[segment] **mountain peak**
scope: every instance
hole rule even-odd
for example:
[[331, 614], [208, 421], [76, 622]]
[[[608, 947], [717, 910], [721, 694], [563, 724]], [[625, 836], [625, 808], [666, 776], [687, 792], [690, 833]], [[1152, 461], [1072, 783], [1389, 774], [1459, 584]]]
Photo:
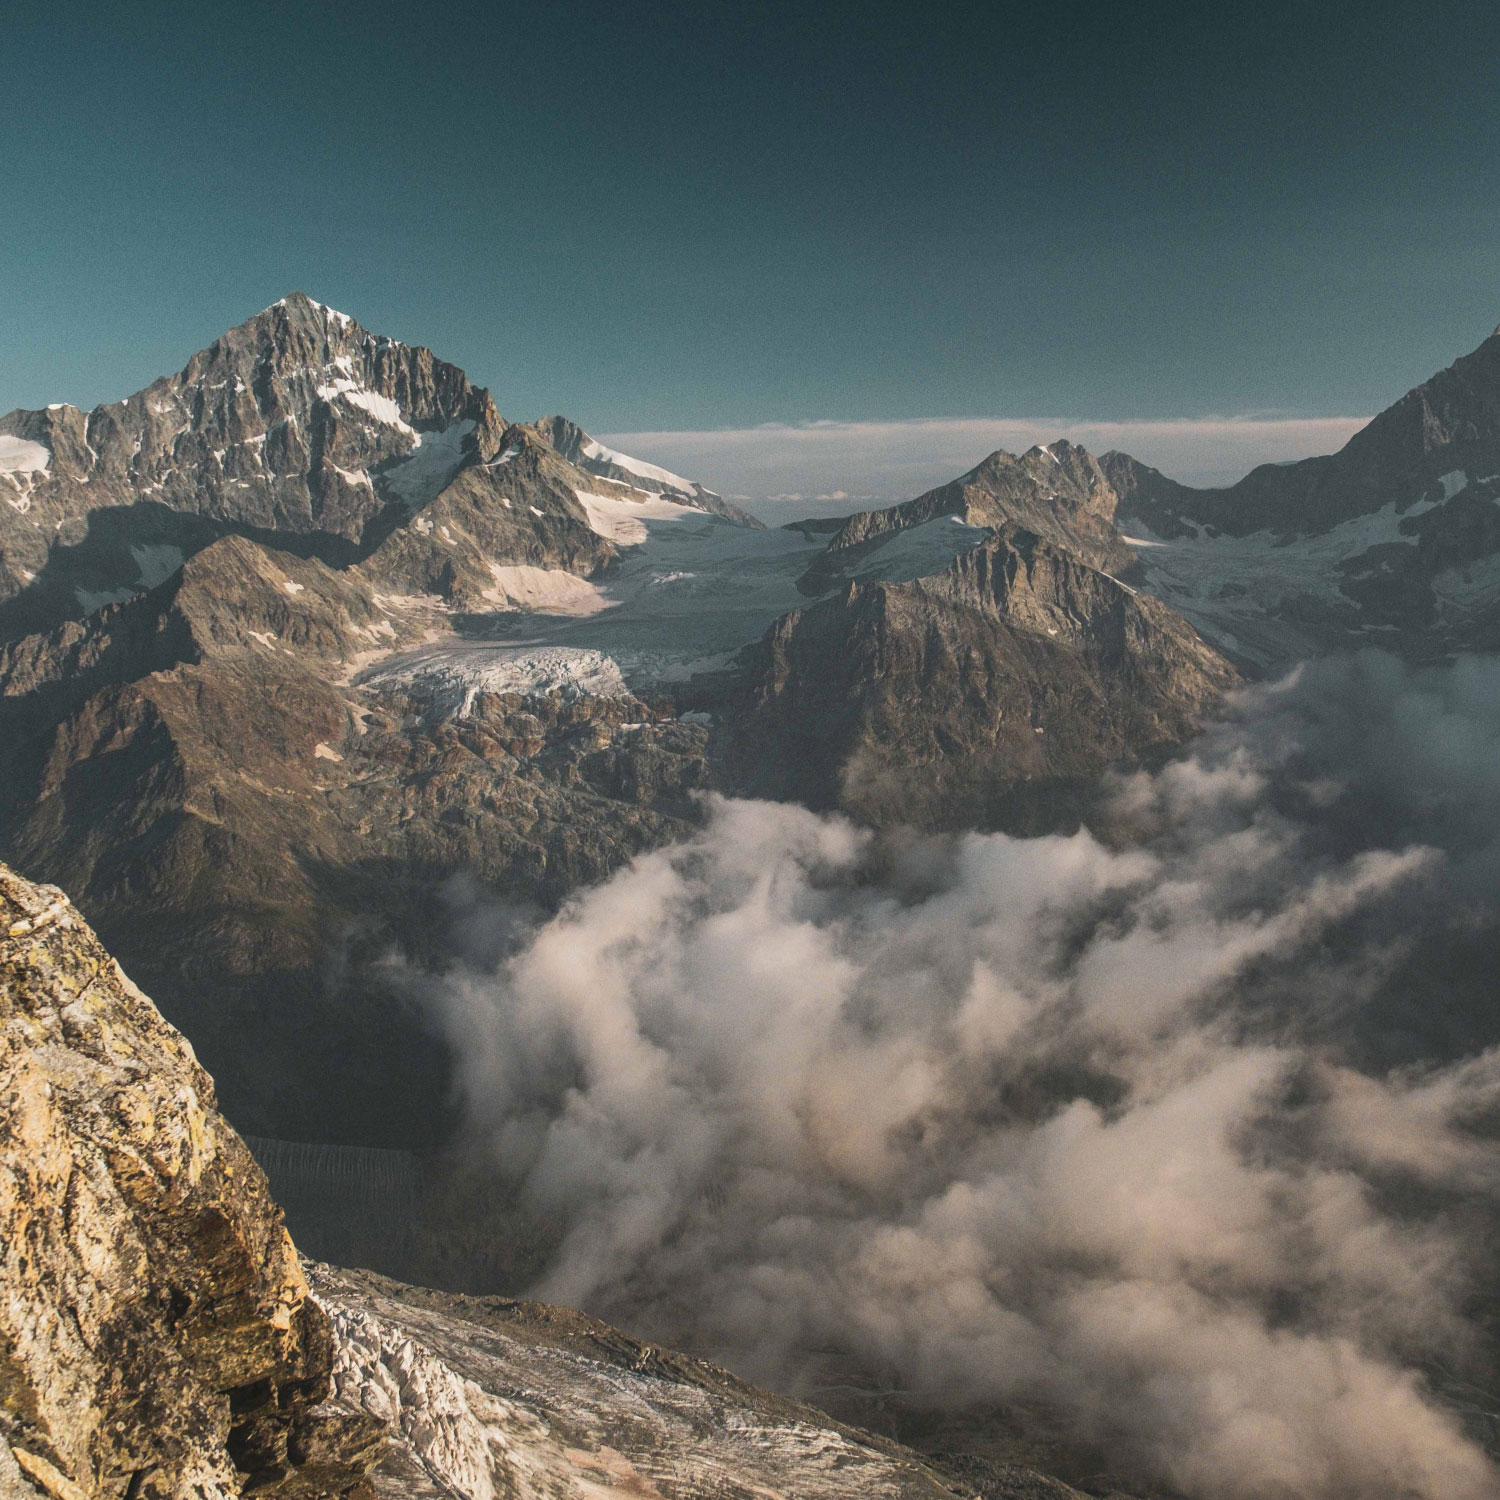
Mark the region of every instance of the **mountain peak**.
[[277, 309], [285, 309], [291, 312], [316, 317], [346, 329], [355, 324], [355, 320], [348, 314], [321, 303], [300, 291], [292, 291], [264, 311], [270, 314]]

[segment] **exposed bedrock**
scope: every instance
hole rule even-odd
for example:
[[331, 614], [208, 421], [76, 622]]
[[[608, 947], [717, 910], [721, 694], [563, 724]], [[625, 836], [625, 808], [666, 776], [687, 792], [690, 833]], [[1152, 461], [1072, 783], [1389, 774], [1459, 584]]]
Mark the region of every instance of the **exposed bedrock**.
[[0, 865], [0, 1313], [0, 1493], [61, 1499], [226, 1500], [248, 1493], [309, 1499], [346, 1493], [363, 1479], [384, 1448], [384, 1424], [330, 1397], [335, 1348], [328, 1318], [313, 1299], [264, 1176], [244, 1144], [218, 1113], [212, 1083], [183, 1039], [124, 975], [60, 890], [27, 882]]

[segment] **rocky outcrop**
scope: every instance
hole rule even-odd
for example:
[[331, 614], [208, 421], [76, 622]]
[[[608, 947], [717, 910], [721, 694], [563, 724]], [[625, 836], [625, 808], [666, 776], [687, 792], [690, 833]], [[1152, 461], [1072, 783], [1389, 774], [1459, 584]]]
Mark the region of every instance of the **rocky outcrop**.
[[124, 975], [59, 889], [28, 883], [0, 865], [0, 1301], [0, 1492], [62, 1500], [225, 1500], [249, 1493], [306, 1500], [345, 1493], [360, 1482], [384, 1450], [384, 1423], [330, 1396], [335, 1346], [328, 1318], [313, 1299], [263, 1175], [242, 1142], [217, 1113], [213, 1086], [186, 1043]]
[[906, 583], [860, 583], [777, 622], [753, 654], [730, 755], [740, 785], [751, 793], [844, 809], [867, 821], [938, 828], [993, 827], [1044, 829], [1076, 819], [1080, 794], [1111, 763], [1148, 758], [1188, 739], [1237, 677], [1232, 667], [1167, 608], [1030, 532], [1010, 527], [955, 560], [943, 574]]
[[335, 1323], [339, 1349], [335, 1384], [342, 1400], [391, 1423], [394, 1450], [373, 1480], [377, 1494], [390, 1500], [492, 1500], [513, 1496], [584, 1500], [741, 1500], [750, 1496], [812, 1500], [1084, 1500], [1079, 1491], [1022, 1464], [974, 1457], [927, 1457], [879, 1436], [843, 1425], [818, 1410], [755, 1387], [702, 1360], [639, 1342], [579, 1312], [506, 1298], [461, 1296], [420, 1290], [371, 1274], [314, 1267], [312, 1283]]
[[1049, 544], [1070, 551], [1088, 565], [1103, 570], [1122, 571], [1132, 566], [1133, 555], [1114, 527], [1117, 496], [1099, 462], [1083, 448], [1061, 440], [1018, 456], [1000, 450], [960, 477], [899, 506], [851, 515], [831, 537], [826, 567], [837, 567], [841, 551], [864, 547], [894, 533], [910, 530], [941, 517], [958, 518], [975, 527], [1015, 526], [1030, 531]]

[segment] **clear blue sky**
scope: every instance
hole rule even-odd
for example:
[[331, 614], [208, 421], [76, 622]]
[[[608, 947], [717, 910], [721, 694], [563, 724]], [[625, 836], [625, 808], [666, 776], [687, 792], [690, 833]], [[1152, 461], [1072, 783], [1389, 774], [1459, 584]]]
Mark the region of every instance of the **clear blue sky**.
[[1001, 414], [1152, 418], [1273, 409], [1315, 415], [1372, 411], [1480, 340], [1500, 319], [1500, 6], [1490, 3], [897, 5], [557, 4], [391, 7], [46, 4], [7, 8], [0, 109], [7, 182], [0, 217], [0, 407], [122, 397], [293, 287], [463, 365], [518, 420], [564, 409], [598, 431]]

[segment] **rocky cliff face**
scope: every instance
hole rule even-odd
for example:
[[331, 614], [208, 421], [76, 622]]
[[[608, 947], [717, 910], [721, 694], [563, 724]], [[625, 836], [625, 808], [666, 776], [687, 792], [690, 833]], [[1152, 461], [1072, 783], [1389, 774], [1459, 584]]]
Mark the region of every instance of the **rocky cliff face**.
[[753, 793], [843, 809], [874, 823], [906, 822], [928, 827], [1052, 827], [1077, 815], [1079, 793], [1112, 762], [1144, 759], [1187, 738], [1236, 678], [1232, 669], [1168, 609], [1030, 532], [1008, 526], [934, 576], [905, 583], [861, 583], [779, 621], [754, 654], [731, 754], [744, 785]]
[[865, 546], [891, 534], [906, 531], [944, 516], [959, 519], [974, 527], [1018, 526], [1067, 551], [1094, 568], [1118, 571], [1128, 569], [1135, 558], [1114, 527], [1117, 495], [1101, 465], [1087, 450], [1062, 440], [1018, 456], [999, 450], [963, 476], [898, 506], [851, 515], [829, 541], [830, 564], [837, 564], [840, 552]]
[[245, 1146], [218, 1114], [212, 1084], [183, 1040], [121, 972], [59, 890], [27, 883], [0, 865], [0, 1281], [0, 1491], [60, 1500], [225, 1500], [249, 1493], [303, 1499], [344, 1493], [361, 1481], [383, 1451], [383, 1424], [330, 1396], [335, 1347], [327, 1317], [313, 1299], [265, 1180]]
[[1133, 536], [1141, 567], [1133, 576], [1223, 649], [1265, 671], [1281, 672], [1305, 657], [1372, 644], [1419, 657], [1500, 646], [1500, 337], [1500, 333], [1411, 391], [1364, 427], [1338, 453], [1293, 463], [1263, 465], [1226, 490], [1194, 490], [1121, 453], [1105, 454], [1099, 464], [1119, 498], [1121, 525]]

